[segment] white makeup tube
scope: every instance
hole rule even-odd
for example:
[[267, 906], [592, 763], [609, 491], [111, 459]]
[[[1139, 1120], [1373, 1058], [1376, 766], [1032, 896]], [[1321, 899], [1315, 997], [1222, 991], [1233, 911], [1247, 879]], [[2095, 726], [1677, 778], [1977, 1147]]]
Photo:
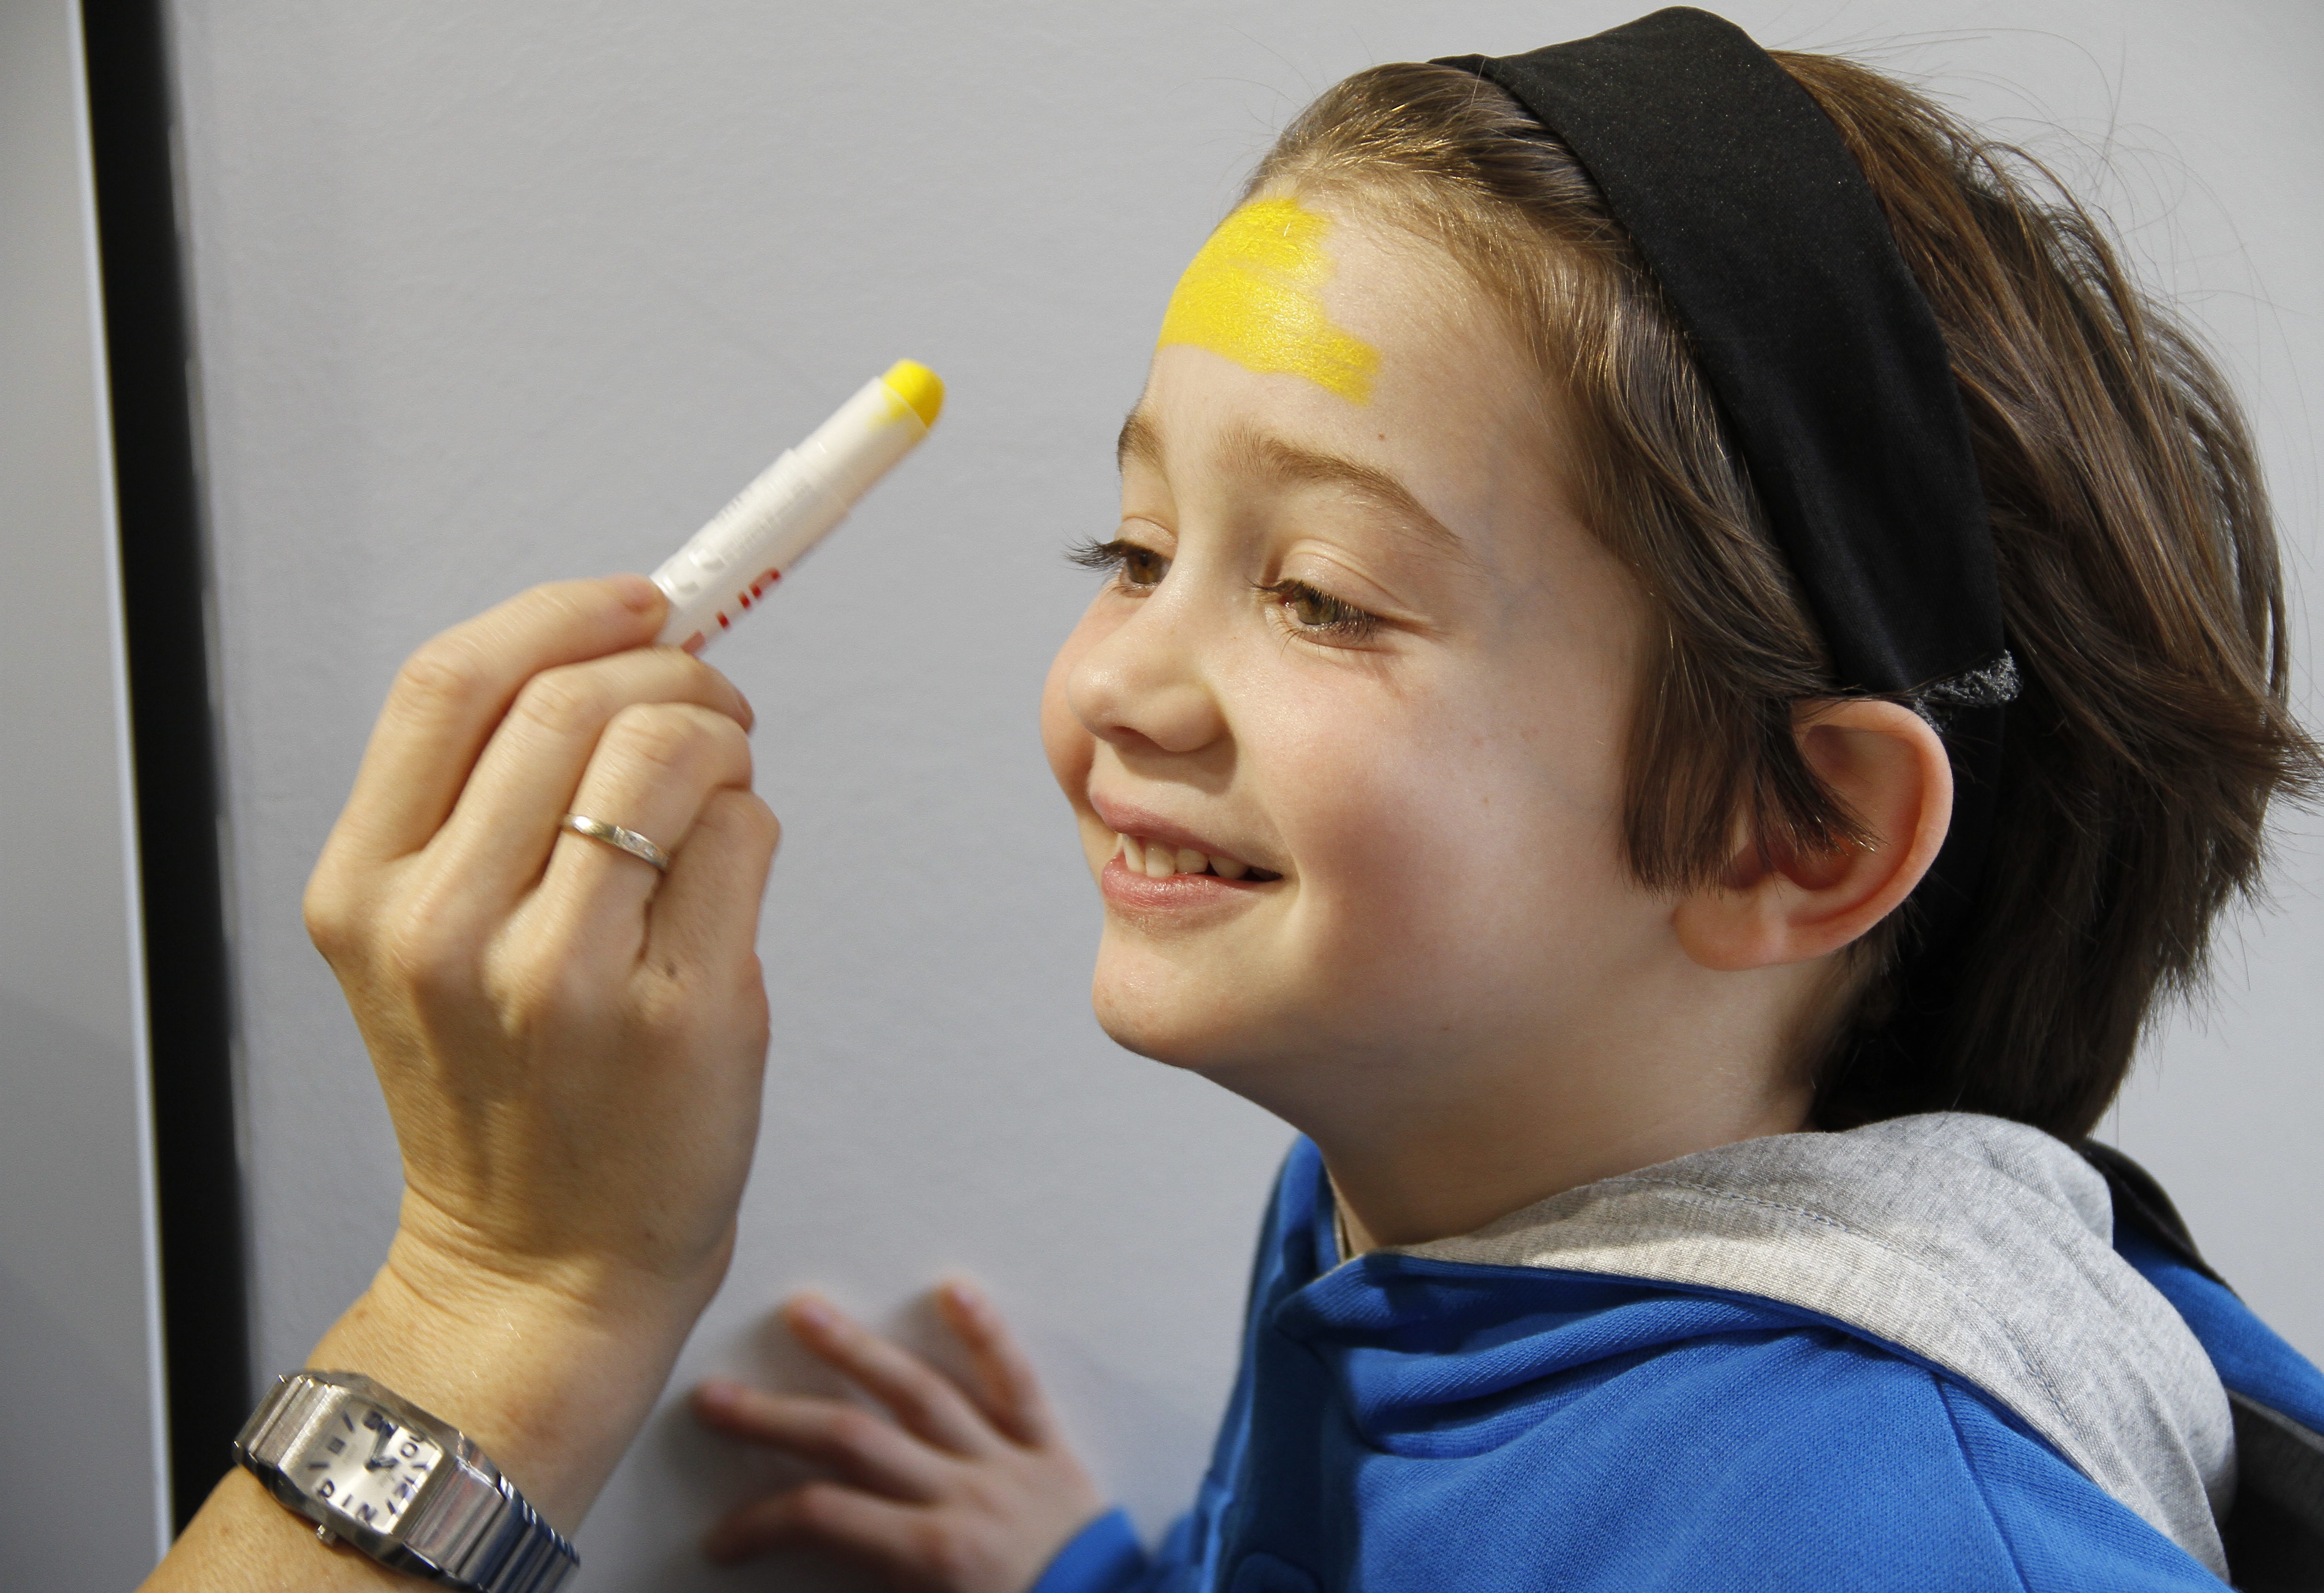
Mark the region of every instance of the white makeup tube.
[[913, 361], [899, 361], [881, 377], [871, 381], [800, 445], [782, 455], [656, 571], [651, 578], [669, 601], [669, 617], [656, 640], [697, 653], [731, 625], [845, 516], [858, 500], [925, 437], [941, 409], [945, 385], [933, 372]]

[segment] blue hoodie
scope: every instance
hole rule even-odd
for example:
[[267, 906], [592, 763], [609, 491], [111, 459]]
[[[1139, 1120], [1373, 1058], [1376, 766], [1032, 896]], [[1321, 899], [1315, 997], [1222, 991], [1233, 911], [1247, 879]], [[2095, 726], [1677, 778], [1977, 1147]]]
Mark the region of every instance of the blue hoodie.
[[1796, 1134], [1729, 1146], [1554, 1197], [1462, 1238], [1340, 1259], [1330, 1187], [1313, 1145], [1296, 1146], [1279, 1179], [1258, 1252], [1238, 1384], [1196, 1504], [1148, 1557], [1119, 1512], [1098, 1520], [1059, 1553], [1033, 1593], [1305, 1593], [1331, 1589], [2218, 1589], [2228, 1573], [2239, 1437], [2272, 1468], [2257, 1521], [2324, 1456], [2324, 1379], [2167, 1236], [2116, 1220], [2107, 1177], [2059, 1140], [1997, 1118], [1932, 1113], [1840, 1134]]

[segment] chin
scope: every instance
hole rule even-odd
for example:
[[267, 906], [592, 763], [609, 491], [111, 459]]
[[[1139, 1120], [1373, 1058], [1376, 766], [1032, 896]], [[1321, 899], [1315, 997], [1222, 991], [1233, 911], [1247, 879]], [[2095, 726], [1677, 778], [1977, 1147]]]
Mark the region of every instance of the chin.
[[1214, 999], [1203, 981], [1191, 979], [1185, 971], [1139, 959], [1146, 967], [1122, 968], [1122, 960], [1102, 948], [1092, 990], [1093, 1012], [1108, 1036], [1129, 1052], [1165, 1064], [1210, 1075], [1248, 1060], [1255, 1025]]
[[1116, 1044], [1137, 1055], [1168, 1065], [1202, 1073], [1205, 1047], [1179, 1023], [1175, 1023], [1150, 1000], [1122, 999], [1101, 979], [1093, 987], [1093, 1009], [1101, 1027]]

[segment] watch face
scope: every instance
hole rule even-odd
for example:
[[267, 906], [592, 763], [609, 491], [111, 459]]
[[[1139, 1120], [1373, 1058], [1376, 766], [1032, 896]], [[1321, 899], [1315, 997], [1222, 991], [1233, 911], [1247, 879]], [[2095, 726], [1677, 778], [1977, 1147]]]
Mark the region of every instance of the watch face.
[[351, 1519], [382, 1532], [390, 1532], [443, 1458], [442, 1448], [424, 1433], [403, 1426], [378, 1408], [342, 1407], [305, 1450], [297, 1480], [308, 1494]]

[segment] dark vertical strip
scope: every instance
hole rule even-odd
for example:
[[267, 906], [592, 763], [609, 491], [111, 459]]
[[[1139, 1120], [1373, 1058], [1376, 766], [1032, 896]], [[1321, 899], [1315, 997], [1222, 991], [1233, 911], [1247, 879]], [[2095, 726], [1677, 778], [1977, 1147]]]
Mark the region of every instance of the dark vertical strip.
[[187, 318], [172, 156], [171, 100], [162, 0], [88, 0], [83, 6], [124, 594], [151, 1031], [172, 1500], [180, 1530], [231, 1461], [230, 1441], [250, 1407], [242, 1196], [230, 1053], [230, 1004], [218, 838], [219, 780], [205, 614], [205, 564], [197, 480]]

